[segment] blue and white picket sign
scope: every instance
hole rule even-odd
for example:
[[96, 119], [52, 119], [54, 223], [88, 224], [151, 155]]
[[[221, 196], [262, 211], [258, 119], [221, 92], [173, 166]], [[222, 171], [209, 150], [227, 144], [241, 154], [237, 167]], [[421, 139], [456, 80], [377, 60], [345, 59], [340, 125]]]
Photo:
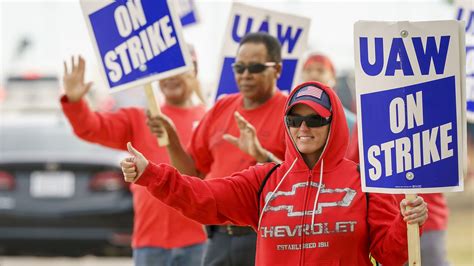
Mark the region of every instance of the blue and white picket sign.
[[81, 5], [93, 44], [97, 55], [100, 60], [101, 68], [111, 92], [136, 87], [160, 79], [185, 72], [192, 69], [192, 61], [187, 46], [183, 40], [179, 19], [174, 10], [173, 0], [107, 0], [95, 1], [81, 0]]
[[182, 26], [184, 27], [196, 24], [198, 23], [199, 19], [196, 7], [194, 0], [172, 0], [175, 4], [176, 11], [180, 19]]
[[467, 120], [474, 123], [474, 6], [472, 0], [456, 0], [457, 7], [456, 12], [456, 19], [465, 22], [465, 32], [466, 54], [466, 89], [467, 111]]
[[364, 191], [369, 192], [411, 194], [416, 193], [431, 193], [463, 190], [463, 176], [464, 158], [466, 150], [463, 146], [465, 139], [465, 110], [462, 104], [465, 100], [463, 82], [464, 78], [464, 34], [463, 23], [455, 20], [448, 21], [416, 22], [380, 22], [358, 21], [354, 27], [356, 88], [357, 95], [359, 147], [362, 186]]
[[266, 32], [275, 37], [279, 40], [282, 46], [282, 73], [276, 84], [279, 89], [287, 92], [291, 90], [295, 81], [297, 80], [301, 62], [299, 59], [304, 53], [307, 47], [310, 19], [304, 17], [287, 14], [254, 7], [234, 2], [232, 6], [227, 26], [220, 58], [219, 76], [218, 85], [213, 98], [214, 100], [226, 94], [239, 92], [237, 86], [232, 68], [238, 49], [240, 40], [249, 32]]

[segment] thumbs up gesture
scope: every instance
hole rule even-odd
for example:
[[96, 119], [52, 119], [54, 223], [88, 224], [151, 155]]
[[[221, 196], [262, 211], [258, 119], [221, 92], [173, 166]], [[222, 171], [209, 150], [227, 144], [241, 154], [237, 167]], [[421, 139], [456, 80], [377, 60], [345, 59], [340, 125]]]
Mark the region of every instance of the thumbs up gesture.
[[130, 142], [128, 142], [127, 147], [129, 152], [132, 156], [123, 159], [120, 163], [124, 177], [126, 182], [135, 182], [141, 175], [144, 171], [148, 164], [148, 160], [137, 150], [134, 148]]

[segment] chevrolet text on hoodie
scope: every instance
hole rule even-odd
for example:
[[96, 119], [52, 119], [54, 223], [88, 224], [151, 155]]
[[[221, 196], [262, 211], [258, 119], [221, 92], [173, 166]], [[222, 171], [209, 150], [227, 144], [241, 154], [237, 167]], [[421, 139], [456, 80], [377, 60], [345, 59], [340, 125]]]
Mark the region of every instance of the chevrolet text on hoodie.
[[256, 265], [372, 265], [369, 259], [369, 254], [385, 266], [402, 265], [407, 261], [406, 225], [400, 213], [398, 204], [392, 195], [376, 194], [366, 194], [361, 191], [360, 176], [355, 163], [344, 158], [348, 141], [348, 128], [341, 103], [333, 91], [329, 88], [317, 82], [308, 82], [300, 85], [293, 91], [289, 98], [301, 88], [309, 84], [318, 86], [328, 94], [332, 107], [332, 122], [326, 145], [319, 160], [312, 169], [308, 168], [293, 143], [287, 128], [286, 133], [287, 150], [284, 161], [268, 179], [259, 198], [258, 191], [263, 180], [274, 164], [258, 165], [224, 178], [204, 180], [194, 177], [181, 175], [177, 170], [166, 164], [157, 165], [150, 163], [136, 183], [147, 187], [153, 195], [190, 218], [204, 224], [227, 224], [248, 225], [255, 229], [258, 235], [257, 244]]

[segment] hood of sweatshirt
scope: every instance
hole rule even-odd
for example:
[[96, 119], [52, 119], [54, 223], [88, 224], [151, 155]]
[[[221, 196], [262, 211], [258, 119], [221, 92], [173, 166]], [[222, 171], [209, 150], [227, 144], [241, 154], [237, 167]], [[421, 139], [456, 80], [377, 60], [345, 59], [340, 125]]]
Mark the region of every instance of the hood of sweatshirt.
[[[285, 133], [287, 147], [285, 155], [285, 162], [290, 165], [297, 159], [298, 159], [293, 168], [293, 170], [320, 170], [321, 162], [324, 161], [324, 171], [332, 171], [343, 161], [347, 148], [349, 136], [348, 126], [346, 121], [342, 104], [338, 97], [332, 89], [321, 83], [312, 81], [301, 84], [294, 89], [289, 96], [285, 106], [285, 116], [292, 107], [290, 104], [292, 98], [303, 89], [308, 86], [315, 86], [323, 90], [328, 95], [331, 106], [331, 115], [332, 117], [328, 137], [323, 151], [318, 161], [314, 166], [313, 169], [309, 169], [305, 163], [302, 156], [295, 145], [290, 135], [288, 126], [286, 126], [286, 135]], [[321, 110], [314, 110], [319, 114]]]

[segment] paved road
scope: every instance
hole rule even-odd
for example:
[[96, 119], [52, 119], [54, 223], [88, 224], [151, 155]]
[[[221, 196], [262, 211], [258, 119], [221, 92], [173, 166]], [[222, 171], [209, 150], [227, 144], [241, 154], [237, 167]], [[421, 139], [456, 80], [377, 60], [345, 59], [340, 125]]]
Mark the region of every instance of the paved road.
[[86, 257], [73, 258], [69, 258], [61, 257], [57, 258], [43, 257], [0, 257], [0, 266], [132, 266], [133, 264], [131, 258], [123, 258], [119, 257], [113, 258], [102, 258], [91, 256], [84, 256]]

